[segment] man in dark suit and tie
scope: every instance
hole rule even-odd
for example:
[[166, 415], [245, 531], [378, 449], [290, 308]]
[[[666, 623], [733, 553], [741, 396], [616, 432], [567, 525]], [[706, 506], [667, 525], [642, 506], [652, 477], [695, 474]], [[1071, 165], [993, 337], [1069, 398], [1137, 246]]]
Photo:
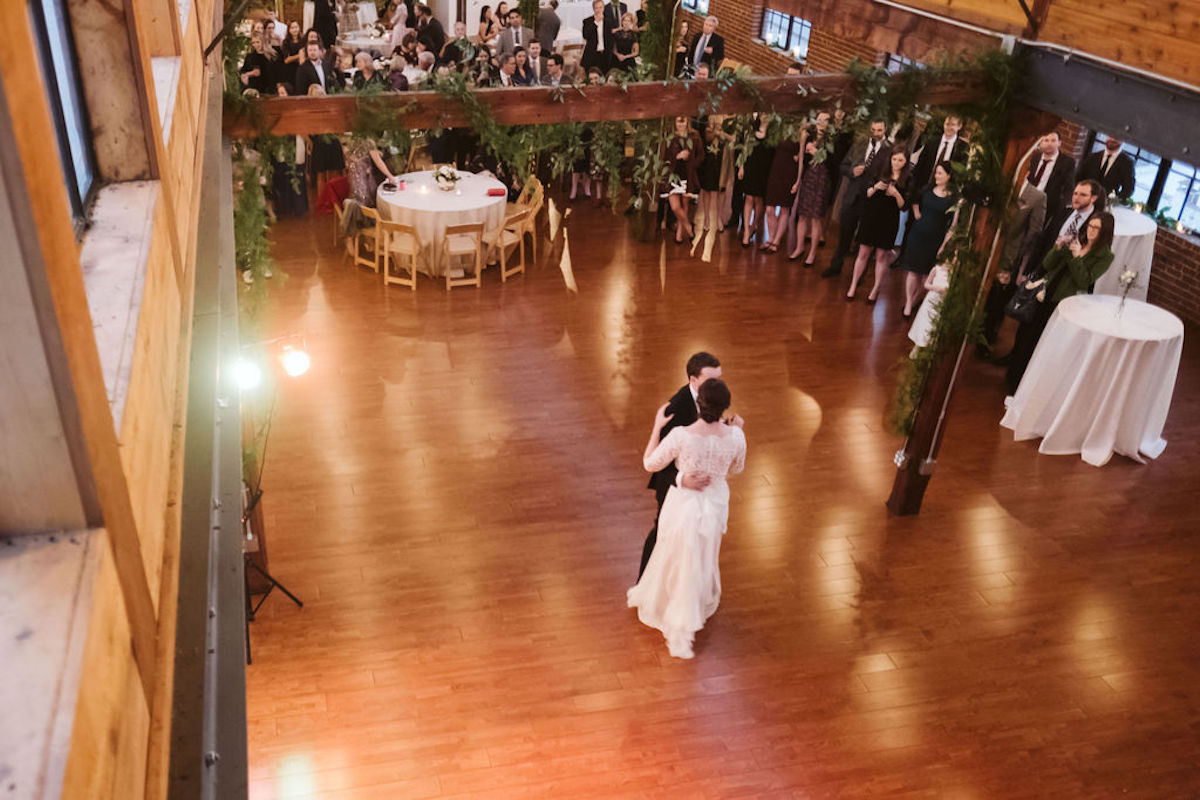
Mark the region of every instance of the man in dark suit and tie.
[[688, 51], [688, 58], [693, 70], [702, 62], [709, 64], [711, 74], [715, 74], [719, 69], [724, 57], [724, 42], [723, 37], [716, 33], [719, 22], [717, 17], [711, 15], [705, 18], [701, 32], [696, 35], [691, 44]]
[[860, 139], [853, 144], [846, 158], [841, 162], [840, 171], [846, 182], [846, 186], [839, 214], [839, 239], [828, 268], [821, 273], [825, 279], [840, 274], [842, 265], [850, 250], [860, 219], [866, 190], [883, 164], [887, 164], [891, 154], [891, 146], [886, 137], [886, 122], [881, 119], [871, 120], [868, 136]]
[[306, 60], [297, 68], [295, 92], [296, 96], [307, 96], [311, 86], [318, 85], [327, 94], [335, 91], [339, 84], [337, 77], [336, 68], [324, 62], [324, 49], [316, 38], [310, 38], [306, 46]]
[[428, 48], [436, 55], [441, 52], [446, 40], [446, 34], [442, 25], [433, 15], [432, 9], [428, 5], [422, 4], [418, 6], [418, 21], [417, 28], [419, 37], [425, 39], [428, 43]]
[[1068, 193], [1074, 185], [1074, 160], [1060, 151], [1061, 140], [1057, 131], [1051, 131], [1040, 138], [1038, 144], [1039, 156], [1031, 160], [1027, 177], [1027, 181], [1046, 194], [1046, 208], [1057, 210], [1065, 206], [1069, 201]]
[[1121, 150], [1122, 142], [1109, 136], [1106, 140], [1104, 150], [1095, 152], [1084, 159], [1079, 174], [1080, 179], [1096, 180], [1102, 185], [1107, 193], [1115, 193], [1122, 199], [1129, 199], [1135, 188], [1135, 173], [1133, 160]]
[[508, 14], [509, 24], [500, 34], [497, 45], [497, 55], [506, 54], [514, 54], [517, 47], [528, 48], [530, 42], [534, 40], [533, 32], [523, 26], [523, 20], [519, 11], [515, 9]]
[[[702, 383], [713, 378], [720, 378], [722, 373], [720, 363], [716, 357], [706, 352], [699, 352], [690, 357], [686, 365], [687, 383], [674, 394], [668, 403], [666, 413], [671, 416], [659, 435], [662, 442], [673, 428], [693, 424], [698, 418], [697, 391]], [[652, 553], [657, 539], [658, 517], [669, 490], [674, 485], [693, 490], [701, 490], [708, 484], [708, 478], [701, 476], [684, 476], [677, 482], [679, 475], [677, 467], [673, 463], [658, 472], [652, 474], [647, 488], [655, 490], [658, 510], [654, 524], [645, 541], [638, 576], [640, 580]]]
[[611, 61], [613, 35], [605, 19], [605, 5], [603, 0], [592, 0], [593, 16], [584, 20], [582, 24], [582, 33], [585, 43], [580, 62], [581, 69], [586, 72], [589, 68], [596, 67], [606, 74]]
[[959, 116], [949, 115], [943, 122], [943, 133], [938, 139], [927, 142], [922, 149], [914, 169], [910, 185], [912, 193], [919, 193], [930, 183], [934, 166], [944, 161], [966, 164], [969, 150], [968, 142], [959, 135], [962, 127], [962, 120]]
[[536, 36], [541, 45], [542, 52], [548, 54], [552, 52], [561, 27], [561, 20], [557, 14], [558, 0], [549, 0], [548, 4], [544, 1], [539, 10], [536, 22]]
[[604, 19], [605, 27], [610, 37], [621, 29], [621, 18], [627, 11], [627, 5], [623, 2], [614, 2], [611, 1], [604, 4]]

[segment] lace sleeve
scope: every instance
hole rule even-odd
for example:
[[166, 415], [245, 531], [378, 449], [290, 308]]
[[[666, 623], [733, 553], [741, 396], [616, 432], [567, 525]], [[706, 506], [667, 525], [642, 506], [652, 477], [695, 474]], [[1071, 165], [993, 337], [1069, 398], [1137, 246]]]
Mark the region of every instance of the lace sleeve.
[[682, 428], [676, 427], [669, 432], [666, 438], [662, 440], [649, 457], [644, 459], [643, 463], [645, 470], [652, 473], [661, 470], [674, 461], [680, 453], [682, 441]]
[[735, 455], [729, 469], [729, 474], [736, 474], [740, 473], [744, 470], [747, 445], [745, 440], [744, 433], [741, 428], [734, 428], [735, 434]]

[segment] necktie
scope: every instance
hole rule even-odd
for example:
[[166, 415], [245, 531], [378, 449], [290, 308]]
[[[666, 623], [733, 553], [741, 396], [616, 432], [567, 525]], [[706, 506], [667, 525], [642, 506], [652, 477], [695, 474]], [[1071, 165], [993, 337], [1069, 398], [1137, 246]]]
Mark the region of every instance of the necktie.
[[948, 142], [943, 139], [939, 148], [938, 152], [937, 157], [934, 163], [935, 165], [943, 162], [945, 159], [944, 157], [948, 148]]
[[864, 167], [869, 167], [876, 153], [877, 143], [872, 140], [869, 144], [867, 152], [864, 161]]
[[1034, 173], [1031, 182], [1035, 186], [1040, 187], [1042, 177], [1047, 167], [1050, 162], [1049, 159], [1043, 159], [1039, 164], [1037, 169]]
[[1077, 236], [1080, 223], [1080, 214], [1077, 210], [1072, 216], [1065, 235], [1073, 238]]
[[702, 35], [698, 43], [694, 59], [694, 63], [698, 64], [703, 61], [708, 39], [707, 35]]
[[514, 46], [521, 46], [521, 28], [514, 29]]
[[1103, 158], [1102, 163], [1102, 175], [1106, 176], [1109, 169], [1111, 165], [1111, 160], [1110, 156], [1106, 154]]

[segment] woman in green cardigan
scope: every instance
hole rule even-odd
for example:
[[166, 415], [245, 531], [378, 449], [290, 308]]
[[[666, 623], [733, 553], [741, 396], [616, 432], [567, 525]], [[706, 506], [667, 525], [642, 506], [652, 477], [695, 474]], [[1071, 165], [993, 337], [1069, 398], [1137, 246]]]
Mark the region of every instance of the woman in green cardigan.
[[1014, 394], [1053, 311], [1062, 300], [1079, 293], [1090, 293], [1093, 285], [1109, 268], [1114, 258], [1111, 247], [1114, 233], [1114, 217], [1108, 213], [1096, 213], [1091, 215], [1077, 237], [1061, 237], [1042, 262], [1042, 271], [1046, 278], [1047, 295], [1031, 321], [1021, 324], [1017, 332], [1006, 377], [1006, 388], [1010, 394]]

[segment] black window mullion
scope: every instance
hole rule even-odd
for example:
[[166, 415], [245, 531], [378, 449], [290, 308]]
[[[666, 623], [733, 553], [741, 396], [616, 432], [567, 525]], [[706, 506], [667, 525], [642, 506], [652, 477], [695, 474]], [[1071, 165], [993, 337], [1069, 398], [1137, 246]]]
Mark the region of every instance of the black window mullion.
[[1156, 212], [1160, 201], [1163, 190], [1173, 162], [1170, 158], [1162, 158], [1160, 165], [1155, 181], [1152, 187], [1147, 200], [1146, 207], [1148, 210]]

